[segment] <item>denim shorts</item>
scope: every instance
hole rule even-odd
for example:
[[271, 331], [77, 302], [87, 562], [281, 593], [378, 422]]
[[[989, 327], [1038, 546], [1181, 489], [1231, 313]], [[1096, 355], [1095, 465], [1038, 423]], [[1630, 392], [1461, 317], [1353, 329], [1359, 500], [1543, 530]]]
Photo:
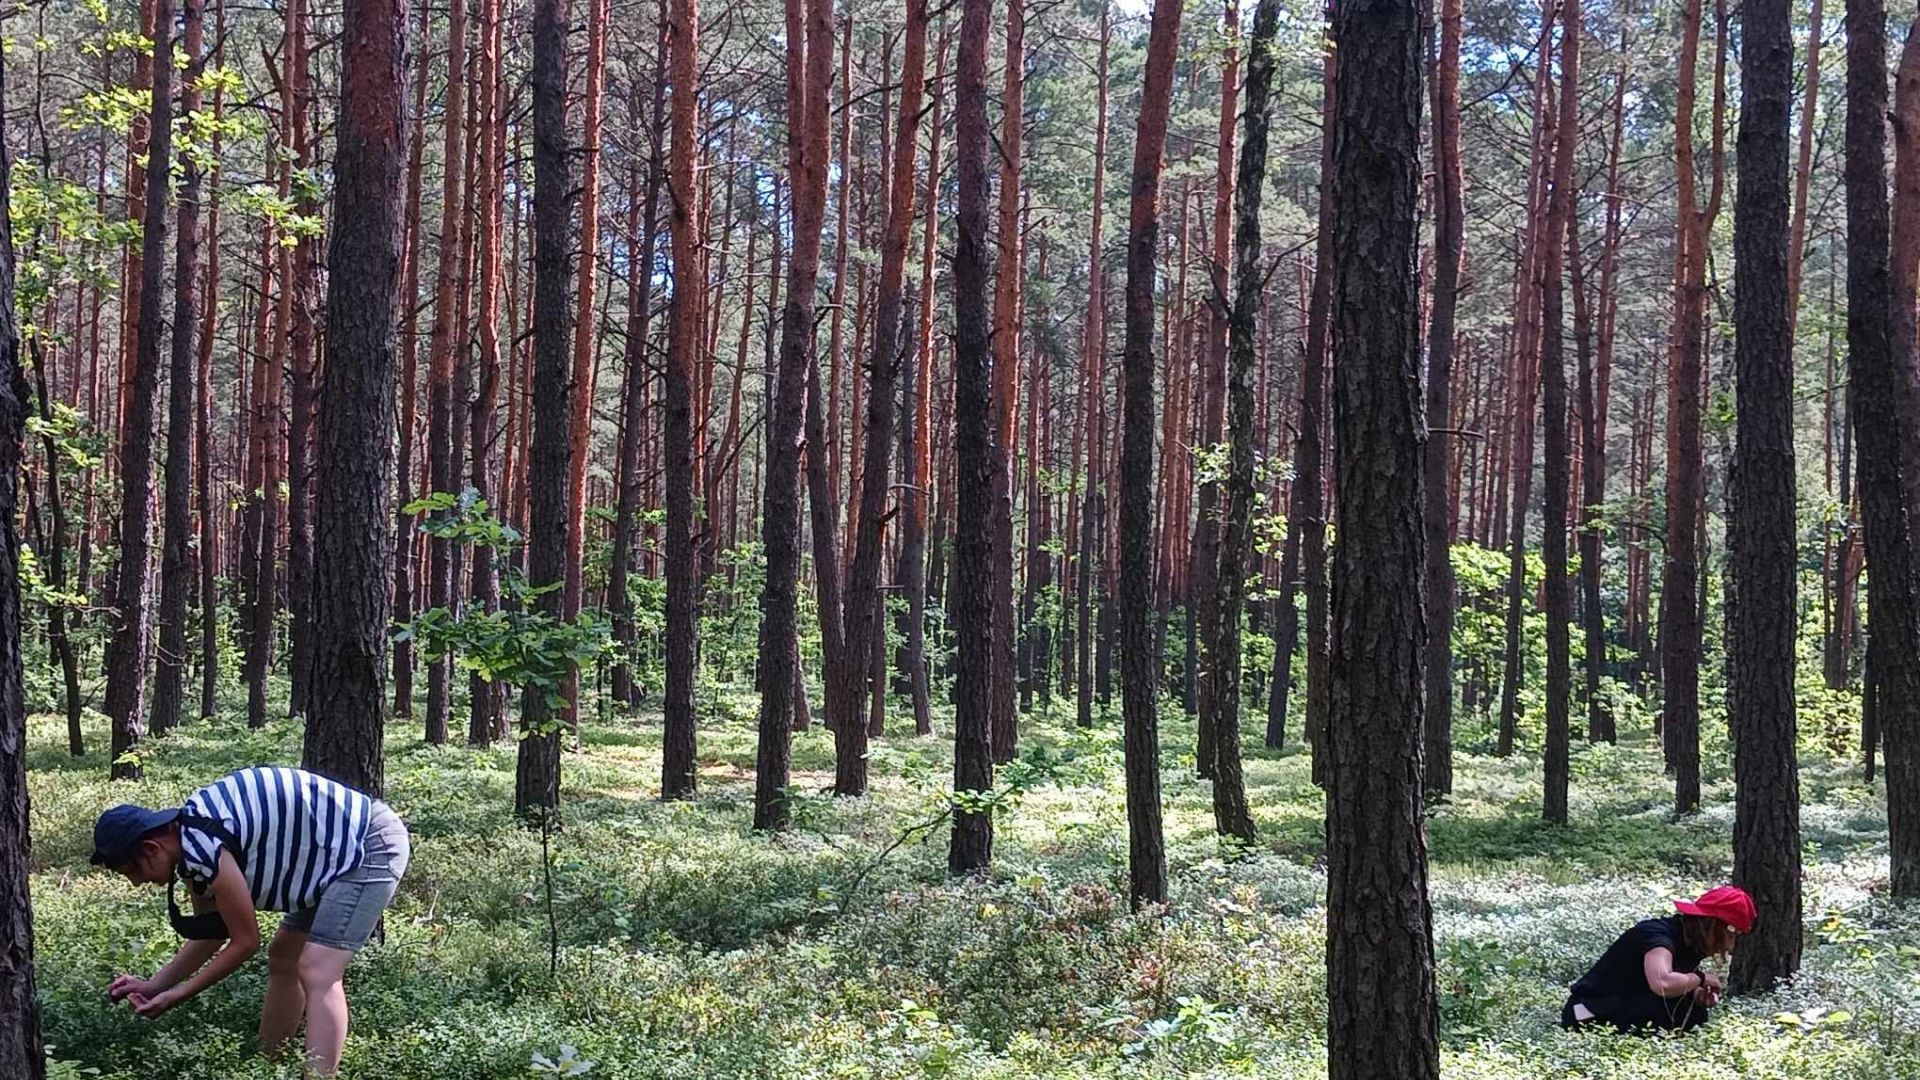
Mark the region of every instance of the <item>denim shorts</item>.
[[307, 934], [311, 943], [356, 953], [371, 936], [407, 868], [410, 858], [410, 836], [402, 820], [383, 802], [375, 801], [366, 831], [363, 854], [358, 865], [326, 886], [316, 905], [288, 914], [281, 924], [284, 929]]

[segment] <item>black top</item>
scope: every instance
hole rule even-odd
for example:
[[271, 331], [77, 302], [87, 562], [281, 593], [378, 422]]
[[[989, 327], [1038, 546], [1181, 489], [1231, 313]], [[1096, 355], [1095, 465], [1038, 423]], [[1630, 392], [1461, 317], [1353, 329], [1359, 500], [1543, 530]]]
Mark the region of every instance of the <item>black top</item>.
[[1672, 970], [1681, 973], [1695, 972], [1703, 957], [1685, 945], [1679, 915], [1642, 921], [1623, 933], [1571, 990], [1571, 1001], [1587, 1005], [1597, 1016], [1608, 1016], [1608, 1004], [1615, 999], [1645, 995], [1654, 993], [1647, 981], [1644, 968], [1644, 955], [1655, 948], [1667, 948], [1673, 955]]

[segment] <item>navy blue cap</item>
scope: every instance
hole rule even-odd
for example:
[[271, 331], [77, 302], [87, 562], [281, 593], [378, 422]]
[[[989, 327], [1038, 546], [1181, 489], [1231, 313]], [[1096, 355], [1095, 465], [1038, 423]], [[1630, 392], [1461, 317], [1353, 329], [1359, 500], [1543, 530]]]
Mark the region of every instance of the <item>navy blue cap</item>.
[[141, 840], [154, 831], [176, 820], [181, 812], [179, 808], [156, 810], [129, 804], [122, 804], [105, 811], [97, 821], [94, 832], [94, 850], [90, 861], [95, 865], [115, 866], [133, 857]]

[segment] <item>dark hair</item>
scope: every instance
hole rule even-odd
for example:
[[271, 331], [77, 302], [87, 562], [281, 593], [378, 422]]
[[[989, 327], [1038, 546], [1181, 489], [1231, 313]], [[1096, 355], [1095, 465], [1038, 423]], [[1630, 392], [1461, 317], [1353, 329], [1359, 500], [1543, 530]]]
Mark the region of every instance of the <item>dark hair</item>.
[[1681, 913], [1679, 917], [1681, 939], [1686, 948], [1703, 956], [1716, 955], [1729, 949], [1731, 933], [1723, 921], [1714, 917]]

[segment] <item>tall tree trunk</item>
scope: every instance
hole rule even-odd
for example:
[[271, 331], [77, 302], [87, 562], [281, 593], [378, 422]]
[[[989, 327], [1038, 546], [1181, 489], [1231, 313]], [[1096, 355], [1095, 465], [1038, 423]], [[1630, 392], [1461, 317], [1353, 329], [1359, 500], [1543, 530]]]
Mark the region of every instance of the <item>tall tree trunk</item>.
[[[1628, 61], [1624, 28], [1618, 68], [1615, 72], [1598, 298], [1597, 354], [1589, 364], [1583, 348], [1579, 376], [1584, 506], [1578, 517], [1589, 742], [1616, 741], [1616, 721], [1601, 686], [1602, 675], [1609, 669], [1601, 592], [1603, 547], [1607, 528], [1605, 520], [1607, 432], [1617, 305], [1615, 293], [1622, 229], [1622, 196], [1620, 181]], [[1584, 323], [1582, 293], [1577, 214], [1569, 221], [1568, 256], [1574, 276], [1576, 326]]]
[[1152, 12], [1130, 190], [1127, 255], [1120, 525], [1120, 603], [1126, 795], [1129, 829], [1129, 893], [1135, 907], [1167, 901], [1167, 880], [1159, 776], [1159, 753], [1156, 708], [1159, 660], [1155, 654], [1150, 595], [1152, 526], [1150, 496], [1153, 456], [1153, 300], [1159, 232], [1159, 193], [1183, 0], [1156, 0]]
[[1555, 3], [1543, 6], [1538, 52], [1531, 161], [1527, 197], [1528, 219], [1516, 280], [1515, 380], [1513, 384], [1507, 486], [1512, 498], [1510, 517], [1494, 529], [1507, 546], [1509, 565], [1506, 590], [1506, 616], [1497, 753], [1504, 758], [1514, 751], [1520, 709], [1520, 686], [1524, 673], [1523, 629], [1526, 595], [1526, 520], [1530, 506], [1534, 452], [1533, 410], [1540, 386], [1539, 357], [1540, 318], [1539, 265], [1543, 257], [1548, 180], [1554, 148], [1557, 119], [1553, 108], [1551, 54]]
[[1579, 123], [1581, 0], [1561, 0], [1562, 25], [1557, 135], [1541, 280], [1542, 314], [1541, 356], [1543, 389], [1544, 479], [1542, 551], [1545, 565], [1544, 585], [1547, 644], [1543, 818], [1564, 825], [1568, 817], [1570, 716], [1572, 703], [1570, 636], [1572, 616], [1568, 559], [1568, 540], [1571, 440], [1569, 436], [1565, 355], [1564, 272], [1568, 249], [1566, 238], [1577, 207], [1573, 163]]
[[[826, 194], [833, 51], [833, 0], [786, 0], [787, 59], [786, 82], [789, 121], [788, 158], [794, 244], [787, 263], [787, 292], [781, 320], [777, 379], [763, 517], [767, 565], [759, 652], [760, 706], [754, 828], [783, 829], [791, 817], [786, 797], [795, 682], [796, 600], [799, 564], [797, 449], [806, 403], [808, 370], [812, 363], [815, 299]], [[833, 537], [814, 537], [830, 558], [834, 556]], [[824, 451], [822, 447], [808, 446], [809, 460]], [[858, 723], [847, 716], [839, 716], [837, 724]]]
[[[643, 436], [647, 429], [648, 344], [652, 319], [651, 286], [654, 265], [660, 189], [665, 178], [667, 62], [671, 45], [665, 0], [661, 0], [661, 26], [651, 102], [651, 137], [638, 231], [632, 239], [639, 251], [631, 257], [622, 393], [622, 423], [616, 479], [617, 495], [608, 590], [613, 634], [617, 652], [612, 674], [612, 692], [617, 703], [634, 704], [639, 696], [630, 661], [638, 646], [633, 606], [627, 579], [633, 568], [643, 484], [642, 465]], [[630, 167], [630, 204], [639, 170]], [[638, 125], [637, 95], [631, 115]]]
[[[580, 258], [577, 268], [572, 378], [573, 384], [572, 415], [570, 419], [569, 494], [563, 613], [568, 620], [577, 618], [583, 606], [586, 486], [597, 372], [596, 356], [595, 309], [598, 261], [600, 169], [609, 0], [585, 0], [589, 10], [583, 107], [582, 180], [580, 195]], [[564, 692], [566, 717], [576, 734], [579, 726], [580, 672], [577, 665], [570, 667]], [[481, 452], [477, 441], [474, 447], [476, 459]], [[709, 517], [715, 512], [710, 500]]]
[[15, 311], [14, 250], [7, 198], [12, 160], [5, 143], [5, 60], [0, 55], [0, 925], [5, 926], [0, 938], [0, 1073], [28, 1080], [44, 1078], [46, 1058], [40, 1031], [40, 1006], [36, 990], [32, 911], [29, 882], [31, 868], [26, 760], [26, 711], [23, 696], [22, 635], [19, 581], [20, 540], [17, 531], [23, 438], [29, 399], [19, 355], [20, 335]]
[[[198, 519], [198, 565], [200, 600], [200, 716], [208, 720], [216, 714], [220, 663], [219, 582], [217, 508], [220, 504], [214, 494], [212, 460], [216, 449], [213, 427], [213, 344], [218, 304], [202, 301], [197, 342], [197, 374], [195, 483]], [[216, 85], [212, 107], [215, 129], [209, 145], [213, 159], [208, 205], [205, 286], [207, 297], [217, 297], [221, 282], [219, 168], [223, 140], [224, 88]], [[215, 0], [215, 43], [212, 61], [221, 62], [226, 29], [224, 0]], [[69, 659], [64, 657], [70, 698], [79, 687]], [[56, 588], [64, 584], [64, 571], [59, 560], [55, 561], [62, 574]], [[77, 721], [77, 707], [70, 706], [70, 715]]]
[[1847, 18], [1849, 59], [1846, 181], [1849, 217], [1849, 253], [1849, 369], [1855, 433], [1859, 441], [1859, 487], [1870, 567], [1868, 677], [1877, 681], [1878, 727], [1885, 740], [1891, 883], [1894, 896], [1920, 896], [1920, 771], [1914, 770], [1914, 740], [1920, 728], [1915, 706], [1920, 694], [1920, 631], [1912, 534], [1917, 445], [1913, 374], [1916, 276], [1920, 276], [1920, 133], [1916, 131], [1916, 40], [1911, 33], [1901, 64], [1896, 134], [1895, 200], [1886, 263], [1878, 259], [1887, 227], [1884, 156], [1886, 87], [1884, 10], [1869, 0], [1849, 4]]
[[1422, 443], [1415, 207], [1419, 185], [1420, 37], [1418, 5], [1411, 0], [1343, 0], [1336, 9], [1333, 39], [1341, 54], [1332, 193], [1336, 499], [1340, 530], [1334, 564], [1335, 599], [1327, 803], [1329, 1080], [1438, 1080], [1435, 973], [1420, 785], [1424, 676]]
[[[312, 444], [315, 406], [314, 243], [310, 235], [297, 236], [291, 256], [289, 350], [291, 360], [286, 472], [288, 540], [287, 591], [290, 620], [288, 662], [290, 681], [289, 716], [306, 714], [313, 641], [312, 600], [314, 552]], [[289, 0], [286, 13], [288, 43], [284, 98], [292, 135], [290, 167], [304, 177], [312, 165], [308, 47], [308, 8], [305, 0]], [[309, 193], [313, 185], [302, 183], [297, 190], [293, 209], [305, 216], [319, 216]]]
[[[1738, 940], [1728, 983], [1733, 992], [1764, 990], [1798, 972], [1802, 948], [1801, 843], [1794, 688], [1795, 668], [1797, 548], [1788, 192], [1789, 120], [1792, 98], [1792, 11], [1789, 0], [1751, 0], [1742, 7], [1741, 99], [1735, 212], [1736, 432], [1728, 524], [1729, 613], [1728, 704], [1735, 764], [1734, 880], [1753, 896], [1758, 915], [1753, 932]], [[1903, 59], [1901, 94], [1920, 89], [1908, 81], [1919, 76]], [[1907, 52], [1920, 61], [1920, 48], [1910, 45]]]
[[[1459, 82], [1464, 21], [1462, 0], [1440, 0], [1438, 67], [1433, 85], [1434, 195], [1434, 287], [1427, 342], [1428, 352], [1425, 405], [1430, 424], [1447, 422], [1449, 418], [1456, 316], [1464, 242], [1464, 203]], [[1443, 433], [1429, 439], [1423, 464], [1425, 489], [1428, 640], [1427, 644], [1424, 790], [1440, 795], [1452, 792], [1452, 715], [1453, 711], [1452, 640], [1455, 584], [1450, 555], [1454, 517], [1448, 493], [1449, 448], [1458, 444], [1458, 433]]]
[[696, 187], [699, 13], [698, 0], [671, 0], [668, 75], [672, 87], [671, 144], [668, 173], [673, 299], [663, 393], [664, 413], [662, 459], [665, 474], [666, 668], [662, 773], [662, 799], [691, 796], [696, 787], [694, 699], [697, 588], [694, 546], [694, 446], [692, 393], [704, 305], [704, 272], [700, 260], [701, 232], [695, 213], [698, 199]]
[[[200, 170], [192, 155], [182, 153], [175, 252], [175, 289], [170, 356], [167, 440], [165, 453], [162, 561], [158, 643], [151, 728], [161, 735], [180, 723], [187, 662], [187, 611], [195, 580], [191, 547], [193, 451], [199, 374], [195, 333], [199, 327], [194, 275], [198, 259]], [[203, 0], [183, 0], [183, 46], [187, 67], [180, 104], [182, 113], [191, 116], [201, 108], [197, 84], [204, 35]], [[210, 295], [217, 283], [208, 281]]]
[[906, 674], [917, 734], [932, 735], [930, 676], [926, 651], [927, 563], [927, 522], [932, 483], [932, 445], [931, 402], [934, 395], [935, 347], [933, 336], [934, 286], [937, 253], [941, 118], [946, 69], [947, 40], [944, 26], [937, 48], [924, 202], [923, 241], [914, 367], [909, 370], [909, 384], [903, 399], [904, 436], [902, 442], [903, 465], [912, 470], [903, 488], [901, 544], [897, 565], [899, 586], [908, 601], [901, 662]]
[[[551, 617], [562, 617], [570, 479], [569, 468], [571, 404], [569, 279], [570, 227], [574, 196], [566, 120], [568, 0], [535, 0], [532, 19], [533, 56], [530, 77], [532, 91], [534, 264], [533, 268], [532, 439], [530, 448], [527, 577], [532, 588], [552, 587], [538, 598], [539, 609]], [[515, 810], [522, 817], [537, 817], [557, 808], [560, 777], [559, 723], [543, 687], [529, 687], [523, 692], [521, 710], [524, 731], [518, 747]]]
[[[845, 698], [860, 701], [867, 666], [863, 661], [876, 646], [884, 648], [883, 599], [880, 589], [888, 485], [891, 481], [894, 414], [900, 368], [909, 356], [902, 315], [906, 263], [914, 219], [915, 157], [924, 86], [928, 13], [926, 0], [908, 0], [898, 120], [894, 139], [873, 333], [867, 376], [865, 443], [861, 473], [861, 496], [853, 559], [846, 581], [844, 620], [847, 666]], [[867, 789], [867, 726], [851, 716], [836, 732], [836, 795], [862, 795]]]
[[[504, 173], [504, 124], [500, 70], [503, 38], [500, 0], [484, 0], [480, 20], [480, 50], [472, 127], [477, 130], [479, 145], [473, 179], [477, 234], [479, 379], [469, 413], [470, 470], [467, 483], [481, 499], [490, 499], [496, 494], [492, 479], [496, 396], [501, 370], [500, 312], [501, 184]], [[469, 677], [469, 745], [486, 746], [504, 729], [505, 688], [475, 673]], [[482, 614], [499, 609], [499, 551], [490, 547], [476, 546], [471, 559], [471, 609]]]
[[1013, 600], [1012, 512], [1017, 438], [1023, 268], [1021, 229], [1024, 53], [1025, 17], [1022, 0], [1007, 0], [1001, 134], [995, 149], [999, 164], [992, 345], [993, 449], [996, 465], [993, 483], [992, 532], [993, 585], [992, 590], [994, 647], [991, 683], [992, 747], [995, 763], [1011, 762], [1018, 748], [1014, 681], [1017, 632]]
[[140, 779], [143, 772], [136, 750], [144, 734], [143, 691], [151, 645], [149, 609], [153, 504], [153, 459], [154, 413], [159, 377], [172, 116], [172, 0], [154, 0], [155, 36], [142, 249], [142, 274], [137, 347], [122, 430], [121, 471], [123, 492], [118, 544], [117, 617], [108, 647], [105, 709], [112, 726], [111, 774], [114, 779]]
[[[434, 493], [454, 493], [457, 489], [460, 463], [452, 450], [455, 442], [453, 387], [455, 334], [465, 335], [466, 328], [456, 326], [457, 282], [462, 225], [461, 210], [463, 189], [466, 22], [466, 0], [449, 0], [447, 79], [444, 98], [443, 168], [438, 263], [429, 354], [429, 402], [428, 439], [429, 485]], [[435, 746], [446, 742], [451, 714], [454, 664], [446, 654], [429, 662], [424, 739]], [[457, 544], [441, 536], [429, 540], [428, 606], [451, 611], [454, 601]]]
[[[1330, 189], [1338, 106], [1338, 53], [1328, 48], [1323, 54], [1321, 177], [1315, 262], [1302, 361], [1300, 422], [1294, 457], [1294, 475], [1289, 520], [1299, 522], [1300, 565], [1304, 580], [1307, 649], [1305, 739], [1313, 751], [1312, 778], [1318, 785], [1326, 782], [1329, 655], [1329, 584], [1327, 558], [1324, 472], [1328, 401], [1329, 320], [1333, 277], [1333, 202]], [[1269, 717], [1270, 730], [1284, 731], [1285, 688], [1276, 688], [1282, 696], [1280, 717]], [[1292, 609], [1292, 594], [1283, 585], [1282, 608]]]
[[1091, 214], [1088, 261], [1087, 306], [1082, 329], [1087, 372], [1080, 393], [1088, 402], [1086, 489], [1078, 542], [1076, 590], [1076, 724], [1083, 728], [1092, 728], [1095, 673], [1094, 640], [1097, 628], [1093, 620], [1095, 569], [1102, 562], [1101, 546], [1106, 500], [1106, 436], [1105, 313], [1103, 235], [1108, 122], [1109, 64], [1111, 30], [1109, 6], [1101, 2]]
[[1234, 221], [1235, 289], [1228, 317], [1232, 367], [1229, 381], [1231, 446], [1224, 534], [1218, 573], [1220, 631], [1208, 680], [1214, 691], [1218, 718], [1215, 732], [1212, 793], [1216, 830], [1251, 842], [1255, 826], [1246, 799], [1240, 751], [1241, 621], [1247, 590], [1246, 558], [1252, 545], [1252, 512], [1255, 500], [1255, 433], [1253, 375], [1256, 347], [1256, 324], [1265, 277], [1261, 264], [1260, 210], [1265, 182], [1271, 86], [1276, 66], [1273, 45], [1279, 16], [1279, 0], [1261, 0], [1256, 9], [1248, 53], [1245, 142], [1241, 150], [1235, 188]]
[[[993, 0], [963, 0], [955, 90], [957, 213], [952, 268], [955, 335], [953, 425], [955, 511], [962, 522], [992, 522], [995, 459], [991, 394], [992, 366], [987, 288], [988, 137], [985, 78]], [[953, 693], [955, 715], [954, 792], [983, 796], [994, 784], [992, 681], [996, 657], [992, 618], [992, 534], [987, 527], [954, 529], [952, 588], [946, 589], [956, 644]], [[948, 864], [951, 875], [983, 872], [992, 861], [993, 823], [990, 810], [959, 805], [954, 810]]]
[[[398, 516], [394, 552], [393, 618], [397, 624], [412, 620], [419, 574], [418, 538], [413, 519], [404, 509], [415, 499], [414, 449], [416, 442], [418, 387], [418, 303], [422, 241], [421, 204], [423, 181], [424, 118], [429, 65], [423, 56], [414, 66], [413, 127], [409, 143], [406, 198], [403, 220], [407, 232], [403, 257], [405, 266], [400, 336], [403, 353], [403, 366], [399, 449], [396, 466]], [[394, 716], [413, 716], [414, 670], [412, 641], [404, 638], [393, 643]]]
[[316, 494], [313, 682], [303, 759], [307, 767], [377, 796], [383, 789], [383, 742], [390, 604], [387, 570], [395, 523], [392, 486], [396, 336], [401, 306], [403, 176], [409, 127], [405, 95], [409, 52], [409, 5], [399, 0], [346, 0], [338, 149], [335, 156], [334, 233], [328, 255], [327, 330], [318, 448], [325, 463]]
[[1698, 676], [1702, 650], [1699, 549], [1704, 502], [1702, 427], [1703, 366], [1706, 348], [1706, 262], [1712, 222], [1718, 211], [1722, 182], [1720, 120], [1722, 116], [1725, 42], [1723, 0], [1716, 0], [1717, 35], [1710, 194], [1703, 207], [1698, 201], [1692, 128], [1702, 0], [1688, 0], [1683, 20], [1676, 116], [1676, 168], [1678, 173], [1679, 263], [1676, 284], [1673, 358], [1669, 371], [1665, 558], [1662, 583], [1660, 651], [1664, 702], [1663, 717], [1669, 766], [1676, 778], [1675, 809], [1686, 814], [1697, 808], [1700, 795]]
[[[1209, 302], [1205, 308], [1206, 339], [1200, 351], [1199, 445], [1211, 452], [1223, 442], [1227, 387], [1230, 241], [1234, 186], [1234, 140], [1238, 109], [1239, 24], [1238, 5], [1229, 3], [1223, 8], [1221, 89], [1209, 273]], [[1189, 650], [1197, 662], [1187, 674], [1197, 709], [1196, 764], [1201, 777], [1213, 776], [1216, 737], [1220, 723], [1215, 657], [1225, 631], [1217, 592], [1222, 526], [1222, 484], [1211, 469], [1199, 481], [1187, 570], [1189, 606], [1194, 632]]]

